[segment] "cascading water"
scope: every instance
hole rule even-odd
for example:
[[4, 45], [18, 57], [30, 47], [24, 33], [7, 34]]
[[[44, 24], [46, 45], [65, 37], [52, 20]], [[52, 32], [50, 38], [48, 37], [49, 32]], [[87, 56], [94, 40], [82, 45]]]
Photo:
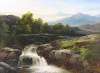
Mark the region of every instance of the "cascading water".
[[[31, 64], [32, 66], [40, 66], [41, 65], [44, 66], [44, 65], [47, 65], [47, 63], [46, 60], [44, 59], [45, 58], [38, 55], [36, 51], [36, 47], [32, 45], [32, 46], [28, 46], [24, 49], [24, 51], [22, 52], [22, 55], [20, 56], [20, 60], [22, 65], [24, 64], [25, 65], [26, 62], [26, 65], [28, 65], [27, 63], [28, 63], [28, 61], [32, 60], [32, 64]], [[31, 63], [30, 61], [29, 63]], [[31, 59], [29, 60], [29, 59]], [[26, 60], [25, 60], [26, 59]], [[30, 65], [30, 64], [29, 65]]]
[[[29, 46], [26, 48], [25, 49], [20, 57], [20, 60], [21, 64], [23, 67], [28, 66], [28, 68], [24, 68], [26, 69], [22, 68], [25, 69], [20, 73], [69, 73], [69, 72], [63, 69], [56, 67], [57, 66], [48, 65], [47, 62], [44, 57], [41, 57], [37, 54], [36, 49], [34, 46], [29, 47], [31, 46]], [[32, 59], [32, 64], [31, 62]], [[26, 61], [25, 59], [26, 57]], [[24, 63], [24, 61], [25, 61], [25, 62]], [[28, 61], [29, 61], [29, 62], [28, 63]]]

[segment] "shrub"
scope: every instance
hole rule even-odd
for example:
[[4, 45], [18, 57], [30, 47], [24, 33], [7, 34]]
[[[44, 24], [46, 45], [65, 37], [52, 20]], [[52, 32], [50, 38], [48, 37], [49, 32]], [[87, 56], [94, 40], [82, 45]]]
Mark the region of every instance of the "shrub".
[[83, 60], [88, 60], [92, 59], [92, 51], [90, 49], [84, 48], [80, 48], [80, 57], [81, 55], [80, 59]]

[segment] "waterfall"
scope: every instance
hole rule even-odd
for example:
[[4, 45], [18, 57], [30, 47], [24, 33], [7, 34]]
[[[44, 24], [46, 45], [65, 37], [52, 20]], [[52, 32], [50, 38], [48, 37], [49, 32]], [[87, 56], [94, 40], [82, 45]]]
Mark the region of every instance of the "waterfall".
[[[38, 55], [36, 51], [36, 47], [34, 46], [27, 46], [22, 53], [21, 57], [20, 55], [20, 60], [22, 63], [21, 64], [24, 66], [28, 64], [29, 68], [28, 67], [28, 72], [25, 72], [26, 73], [69, 73], [69, 72], [65, 70], [52, 65], [48, 65], [48, 64], [45, 58]], [[22, 72], [20, 73], [24, 73], [25, 70]], [[31, 62], [32, 60], [32, 64]], [[25, 62], [24, 63], [24, 61], [25, 61]], [[23, 65], [23, 64], [24, 64], [25, 65]]]
[[[28, 59], [29, 61], [32, 60], [32, 66], [39, 66], [42, 65], [42, 66], [47, 65], [47, 62], [44, 57], [42, 57], [38, 55], [36, 50], [37, 49], [36, 46], [32, 45], [31, 46], [28, 46], [24, 48], [23, 52], [22, 52], [22, 55], [20, 56], [20, 60], [21, 60], [22, 64], [25, 64], [25, 62], [28, 63]], [[29, 63], [31, 63], [30, 61]], [[25, 60], [25, 62], [24, 61]], [[29, 59], [30, 59], [30, 60]], [[24, 62], [24, 63], [23, 63]]]

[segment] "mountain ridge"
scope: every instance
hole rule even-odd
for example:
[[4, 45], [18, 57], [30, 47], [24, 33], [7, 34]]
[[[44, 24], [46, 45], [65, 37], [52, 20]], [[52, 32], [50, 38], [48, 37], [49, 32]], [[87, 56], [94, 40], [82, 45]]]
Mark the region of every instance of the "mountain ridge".
[[95, 23], [97, 24], [88, 25], [90, 24], [86, 25], [79, 26], [79, 28], [83, 30], [88, 31], [95, 33], [100, 33], [100, 23]]
[[70, 17], [66, 17], [62, 19], [56, 21], [50, 22], [50, 24], [54, 24], [59, 23], [67, 24], [75, 26], [80, 25], [92, 24], [99, 23], [100, 22], [99, 19], [100, 21], [100, 16], [92, 16], [87, 14], [79, 13], [74, 15], [73, 15]]

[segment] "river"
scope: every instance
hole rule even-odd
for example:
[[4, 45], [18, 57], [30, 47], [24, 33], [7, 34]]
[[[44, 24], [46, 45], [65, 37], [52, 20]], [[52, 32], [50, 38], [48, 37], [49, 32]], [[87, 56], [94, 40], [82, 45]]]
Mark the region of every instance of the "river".
[[21, 56], [20, 57], [20, 72], [18, 73], [70, 73], [70, 72], [66, 70], [53, 65], [49, 65], [44, 57], [39, 56], [36, 51], [36, 47], [32, 46], [30, 47], [28, 47], [23, 51]]

